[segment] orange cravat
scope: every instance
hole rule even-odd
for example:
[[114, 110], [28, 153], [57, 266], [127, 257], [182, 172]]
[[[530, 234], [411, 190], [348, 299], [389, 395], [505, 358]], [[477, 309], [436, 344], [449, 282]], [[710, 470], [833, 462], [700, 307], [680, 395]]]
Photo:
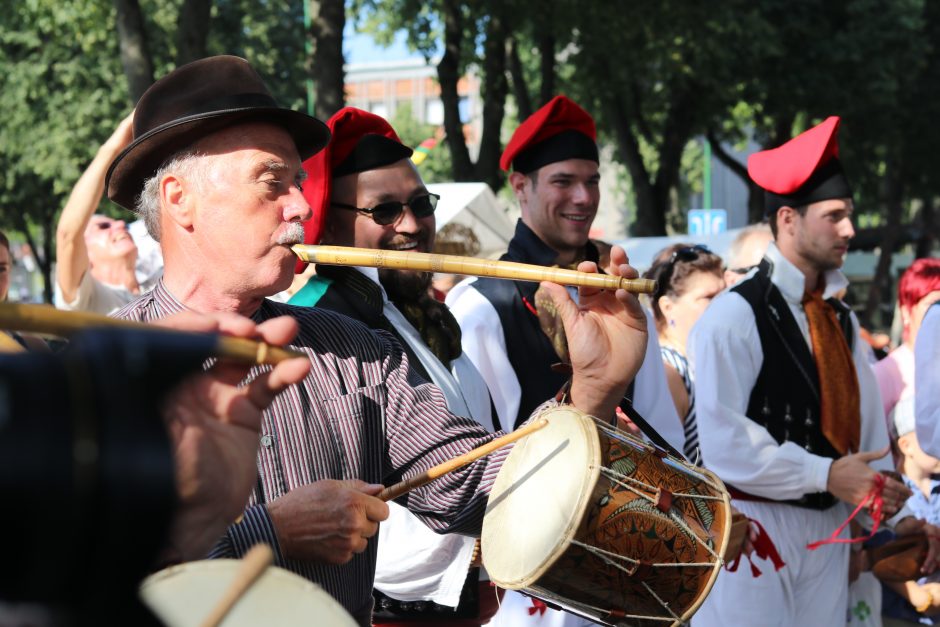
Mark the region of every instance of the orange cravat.
[[858, 380], [851, 351], [847, 343], [835, 312], [822, 298], [821, 290], [805, 294], [802, 303], [807, 317], [812, 347], [818, 372], [821, 403], [820, 414], [820, 423], [823, 433], [836, 450], [843, 454], [858, 452], [860, 440], [860, 397]]

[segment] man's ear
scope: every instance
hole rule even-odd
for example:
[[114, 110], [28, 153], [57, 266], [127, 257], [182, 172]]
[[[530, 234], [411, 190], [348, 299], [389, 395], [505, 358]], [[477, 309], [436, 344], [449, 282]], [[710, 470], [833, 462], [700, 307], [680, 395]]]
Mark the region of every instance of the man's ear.
[[192, 196], [187, 188], [189, 183], [183, 179], [173, 174], [166, 174], [160, 182], [160, 191], [161, 203], [164, 215], [176, 224], [185, 229], [191, 228], [194, 220], [193, 209], [191, 200]]
[[512, 172], [509, 177], [510, 186], [518, 201], [522, 204], [526, 199], [527, 192], [526, 187], [530, 179], [528, 175], [517, 172]]
[[797, 217], [799, 215], [795, 208], [784, 206], [777, 210], [775, 218], [777, 221], [777, 232], [780, 233], [785, 232], [789, 234], [791, 233]]
[[898, 449], [904, 456], [908, 455], [911, 448], [911, 438], [908, 436], [911, 434], [906, 434], [898, 437], [897, 442]]

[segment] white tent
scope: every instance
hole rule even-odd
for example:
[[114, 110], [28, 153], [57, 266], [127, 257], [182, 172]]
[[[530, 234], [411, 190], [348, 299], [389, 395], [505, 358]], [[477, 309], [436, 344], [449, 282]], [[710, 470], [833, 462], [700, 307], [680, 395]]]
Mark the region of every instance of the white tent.
[[489, 258], [496, 257], [505, 252], [514, 233], [515, 219], [509, 216], [501, 203], [486, 183], [441, 183], [428, 185], [428, 190], [441, 196], [435, 213], [436, 227], [439, 232], [447, 224], [454, 223], [463, 225], [471, 229], [479, 242], [481, 249], [477, 256]]

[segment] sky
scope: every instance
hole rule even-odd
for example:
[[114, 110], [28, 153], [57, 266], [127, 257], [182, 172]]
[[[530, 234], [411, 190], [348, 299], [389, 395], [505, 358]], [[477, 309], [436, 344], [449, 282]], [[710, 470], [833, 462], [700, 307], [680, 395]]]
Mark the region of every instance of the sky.
[[411, 58], [422, 58], [419, 53], [409, 51], [406, 44], [406, 34], [402, 31], [398, 32], [393, 43], [389, 48], [385, 48], [375, 43], [371, 35], [356, 33], [351, 24], [347, 22], [344, 37], [344, 47], [345, 59], [347, 63], [367, 63], [381, 61], [398, 61]]

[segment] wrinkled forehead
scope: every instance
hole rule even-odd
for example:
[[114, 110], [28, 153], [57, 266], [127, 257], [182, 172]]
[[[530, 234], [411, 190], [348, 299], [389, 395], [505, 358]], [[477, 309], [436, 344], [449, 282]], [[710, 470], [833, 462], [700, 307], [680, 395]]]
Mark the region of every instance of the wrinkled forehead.
[[198, 154], [223, 156], [231, 154], [249, 152], [265, 152], [273, 154], [299, 167], [300, 159], [296, 145], [288, 132], [280, 125], [264, 122], [251, 122], [227, 127], [200, 139], [192, 147]]

